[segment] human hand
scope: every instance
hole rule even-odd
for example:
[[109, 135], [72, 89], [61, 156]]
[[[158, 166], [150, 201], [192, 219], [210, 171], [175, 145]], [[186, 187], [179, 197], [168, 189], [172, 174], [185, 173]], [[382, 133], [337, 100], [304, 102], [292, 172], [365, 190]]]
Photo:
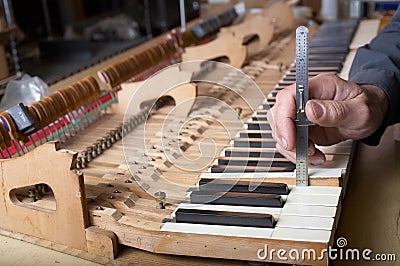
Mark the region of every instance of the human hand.
[[[314, 165], [319, 165], [325, 162], [325, 155], [319, 150], [315, 148], [315, 145], [332, 145], [348, 139], [361, 139], [367, 137], [376, 131], [381, 124], [388, 108], [388, 100], [384, 91], [373, 85], [365, 85], [359, 86], [358, 84], [346, 81], [333, 74], [321, 74], [309, 80], [309, 100], [306, 105], [306, 115], [308, 119], [317, 125], [309, 127], [309, 143], [308, 148], [309, 162]], [[296, 162], [296, 126], [294, 121], [296, 117], [296, 88], [294, 84], [284, 89], [277, 94], [276, 103], [268, 113], [268, 119], [272, 129], [272, 134], [277, 142], [276, 149], [292, 162]]]

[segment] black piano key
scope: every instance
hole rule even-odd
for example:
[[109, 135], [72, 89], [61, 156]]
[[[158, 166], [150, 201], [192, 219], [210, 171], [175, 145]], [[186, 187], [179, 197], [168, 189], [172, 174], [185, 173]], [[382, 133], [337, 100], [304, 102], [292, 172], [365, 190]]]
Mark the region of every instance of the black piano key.
[[288, 195], [289, 191], [288, 185], [284, 183], [266, 182], [255, 183], [250, 183], [250, 181], [224, 180], [216, 179], [202, 178], [199, 182], [199, 190], [204, 191], [234, 192], [249, 193], [273, 194], [282, 195]]
[[329, 67], [341, 69], [342, 67], [342, 63], [340, 63], [332, 61], [327, 61], [323, 62], [319, 61], [309, 61], [309, 67], [317, 68], [322, 67]]
[[[294, 81], [296, 77], [296, 73], [289, 73], [285, 75], [285, 78], [294, 79]], [[308, 76], [310, 77], [310, 78], [318, 75], [319, 73], [314, 72], [312, 73], [310, 72]]]
[[282, 79], [284, 82], [288, 82], [295, 83], [296, 79], [296, 77], [294, 76], [286, 76]]
[[[311, 68], [313, 72], [314, 71], [318, 71], [318, 68], [322, 67], [327, 68], [325, 67], [335, 68], [339, 68], [342, 66], [342, 62], [338, 62], [334, 60], [332, 61], [323, 61], [325, 62], [318, 61], [314, 61], [310, 60], [309, 63], [309, 68]], [[291, 66], [295, 68], [295, 66], [297, 64], [294, 64]]]
[[249, 122], [248, 124], [247, 122], [248, 130], [271, 130], [271, 127], [269, 123], [265, 122]]
[[175, 213], [175, 218], [177, 223], [182, 223], [205, 224], [216, 225], [237, 226], [241, 226], [263, 228], [274, 228], [275, 224], [275, 221], [272, 215], [268, 214], [249, 213], [235, 212], [229, 212], [208, 210], [186, 209], [178, 209]]
[[309, 54], [309, 60], [315, 60], [319, 61], [324, 60], [330, 61], [332, 60], [337, 61], [335, 60], [340, 60], [340, 62], [343, 62], [346, 58], [347, 55], [344, 53], [323, 53], [319, 54]]
[[267, 103], [265, 103], [261, 106], [263, 106], [263, 110], [268, 110], [272, 107], [274, 107], [272, 106], [276, 103], [275, 102], [267, 101]]
[[344, 46], [340, 47], [330, 47], [330, 49], [326, 49], [323, 47], [313, 47], [309, 48], [309, 55], [316, 55], [328, 53], [334, 53], [347, 54], [349, 50], [348, 46]]
[[271, 107], [276, 103], [276, 99], [267, 99], [267, 103], [264, 103], [263, 105], [263, 109], [266, 110], [267, 110]]
[[267, 115], [267, 111], [259, 110], [257, 110], [256, 113], [258, 115]]
[[343, 60], [339, 59], [334, 59], [328, 60], [321, 58], [322, 59], [315, 58], [309, 61], [311, 66], [335, 66], [341, 68], [342, 68], [343, 64]]
[[232, 148], [234, 149], [229, 149], [225, 150], [225, 156], [228, 157], [246, 157], [265, 158], [284, 158], [284, 156], [278, 152], [270, 151], [264, 151], [261, 149], [247, 149], [249, 150], [236, 149]]
[[286, 159], [276, 158], [261, 158], [233, 157], [221, 157], [219, 158], [218, 159], [218, 165], [235, 166], [244, 166], [265, 167], [285, 167], [290, 166], [295, 167], [295, 165], [291, 162]]
[[251, 118], [253, 122], [254, 121], [268, 121], [267, 117], [257, 116], [255, 116]]
[[262, 131], [255, 131], [253, 132], [249, 131], [245, 131], [247, 132], [240, 132], [240, 138], [267, 138], [272, 139], [272, 133], [269, 131], [264, 132]]
[[[316, 72], [322, 73], [329, 72], [339, 72], [339, 68], [335, 67], [319, 67], [311, 71]], [[297, 72], [296, 71], [296, 69], [294, 68], [290, 68], [289, 71], [293, 73]]]
[[250, 193], [227, 192], [209, 191], [192, 191], [190, 194], [190, 202], [196, 204], [205, 204], [228, 205], [244, 206], [265, 207], [283, 207], [284, 203], [283, 199], [280, 195], [272, 194]]
[[327, 48], [334, 47], [347, 47], [348, 45], [348, 44], [347, 40], [333, 41], [331, 39], [327, 39], [323, 40], [323, 39], [314, 38], [312, 39], [314, 40], [310, 41], [309, 46], [310, 48], [321, 47]]
[[293, 172], [295, 168], [295, 164], [290, 164], [288, 163], [287, 167], [273, 167], [275, 166], [267, 167], [243, 166], [236, 166], [228, 165], [230, 166], [218, 165], [213, 165], [211, 168], [211, 173], [251, 173], [258, 172], [256, 173], [277, 172]]
[[278, 86], [282, 87], [286, 87], [291, 85], [294, 83], [291, 81], [279, 81], [278, 84]]
[[245, 138], [241, 139], [235, 139], [234, 142], [234, 147], [239, 147], [258, 148], [275, 148], [276, 146], [276, 141], [272, 140], [273, 139], [267, 140], [250, 139], [246, 139]]

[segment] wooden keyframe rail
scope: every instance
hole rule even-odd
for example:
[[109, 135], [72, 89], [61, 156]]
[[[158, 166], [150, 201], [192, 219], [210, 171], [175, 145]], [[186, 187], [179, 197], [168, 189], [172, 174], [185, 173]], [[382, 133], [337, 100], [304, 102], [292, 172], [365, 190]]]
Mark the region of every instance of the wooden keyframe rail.
[[247, 56], [247, 48], [242, 43], [242, 38], [238, 37], [232, 32], [228, 32], [220, 35], [217, 39], [205, 44], [193, 47], [187, 47], [182, 55], [182, 61], [203, 60], [211, 60], [224, 57], [229, 59], [228, 63], [234, 67], [239, 68], [242, 66]]
[[274, 32], [274, 28], [272, 25], [272, 19], [264, 14], [255, 14], [257, 15], [246, 16], [245, 20], [240, 24], [227, 27], [221, 28], [220, 33], [232, 32], [236, 36], [241, 38], [243, 44], [246, 40], [246, 38], [253, 36], [257, 36], [257, 41], [256, 41], [252, 52], [248, 51], [248, 53], [257, 53], [265, 49], [271, 40]]
[[[81, 250], [87, 251], [87, 246], [85, 232], [85, 228], [88, 227], [87, 207], [83, 179], [83, 175], [80, 175], [70, 170], [76, 159], [77, 153], [63, 150], [58, 151], [58, 142], [52, 142], [41, 145], [34, 150], [23, 156], [7, 160], [0, 161], [0, 167], [1, 180], [0, 187], [2, 194], [0, 197], [0, 228], [13, 232], [17, 232], [58, 243]], [[36, 202], [26, 203], [19, 201], [12, 191], [18, 188], [31, 186], [44, 183], [48, 185], [52, 189], [56, 203], [56, 209], [54, 210], [40, 208], [36, 206]]]

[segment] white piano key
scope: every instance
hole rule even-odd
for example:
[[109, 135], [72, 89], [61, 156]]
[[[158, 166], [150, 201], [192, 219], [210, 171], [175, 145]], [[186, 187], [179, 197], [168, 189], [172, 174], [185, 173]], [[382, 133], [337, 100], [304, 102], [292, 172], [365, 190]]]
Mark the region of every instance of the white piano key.
[[225, 152], [227, 148], [226, 146], [224, 149], [223, 148], [219, 155], [221, 157], [225, 156]]
[[[251, 173], [248, 172], [244, 173], [204, 173], [199, 176], [200, 178], [215, 179], [241, 179], [239, 178], [248, 179], [261, 179], [270, 177], [272, 178], [276, 177], [289, 178], [293, 177], [294, 173], [292, 172], [271, 172], [259, 173], [261, 172]], [[264, 180], [267, 181], [269, 180]]]
[[346, 80], [349, 78], [348, 76], [350, 69], [351, 66], [356, 54], [356, 50], [351, 50], [347, 55], [345, 61], [343, 62], [343, 66], [341, 71], [339, 75], [341, 78]]
[[334, 217], [336, 213], [336, 207], [328, 206], [316, 206], [310, 205], [290, 204], [285, 204], [282, 210], [281, 215], [286, 215], [303, 216], [324, 217]]
[[344, 147], [353, 147], [351, 146], [355, 143], [354, 142], [353, 140], [345, 140], [347, 141], [343, 141], [341, 142], [333, 145], [331, 146]]
[[341, 187], [325, 186], [308, 186], [304, 187], [292, 186], [289, 188], [291, 189], [290, 194], [296, 194], [315, 195], [327, 195], [340, 196], [342, 188]]
[[175, 232], [195, 234], [207, 234], [212, 235], [233, 236], [240, 237], [263, 238], [270, 238], [274, 230], [275, 229], [269, 228], [243, 227], [237, 226], [212, 225], [200, 224], [178, 223], [174, 223], [166, 223], [162, 226], [160, 230], [164, 232]]
[[280, 214], [283, 208], [261, 207], [244, 206], [222, 205], [202, 204], [182, 203], [177, 206], [177, 207], [173, 213], [173, 217], [178, 209], [185, 209], [208, 210], [219, 211], [236, 212], [251, 213], [270, 214], [274, 216], [274, 219], [278, 219]]
[[319, 168], [312, 166], [310, 166], [309, 169], [309, 177], [312, 178], [340, 178], [342, 175], [342, 168], [331, 169], [327, 168]]
[[351, 147], [333, 146], [316, 146], [316, 148], [318, 148], [320, 150], [325, 154], [339, 154], [350, 155], [351, 153], [352, 148]]
[[324, 217], [313, 217], [299, 216], [285, 215], [281, 215], [277, 221], [276, 227], [280, 227], [299, 228], [308, 229], [331, 230], [333, 226], [334, 222], [334, 218]]
[[277, 239], [297, 241], [318, 242], [324, 243], [328, 243], [330, 239], [331, 233], [329, 230], [316, 230], [308, 229], [294, 228], [276, 227], [273, 232], [271, 238], [273, 239]]
[[[238, 179], [242, 178], [245, 179], [251, 179], [256, 178], [261, 179], [265, 178], [266, 182], [268, 178], [295, 178], [295, 171], [289, 172], [266, 172], [248, 173], [250, 172], [242, 173], [211, 173], [210, 168], [208, 173], [201, 174], [199, 178], [203, 178]], [[342, 175], [342, 168], [333, 169], [325, 168], [317, 168], [309, 167], [309, 174], [310, 178], [340, 178]]]
[[316, 195], [296, 194], [291, 194], [291, 192], [288, 196], [285, 204], [297, 204], [304, 205], [325, 206], [331, 206], [336, 207], [338, 203], [339, 199], [339, 196], [325, 195]]
[[327, 158], [326, 162], [324, 164], [317, 166], [312, 166], [309, 168], [318, 169], [346, 169], [349, 161], [349, 156], [347, 155], [333, 155], [332, 154], [333, 158]]
[[337, 144], [340, 146], [347, 146], [351, 147], [356, 143], [358, 143], [354, 140], [346, 140], [348, 141], [344, 141], [340, 143]]
[[348, 161], [349, 159], [349, 155], [343, 154], [327, 154], [326, 156], [326, 160], [327, 162], [336, 160], [338, 158], [345, 158], [343, 159]]
[[325, 153], [332, 154], [345, 154], [349, 155], [351, 153], [353, 145], [353, 141], [346, 141], [334, 145], [328, 146], [320, 146], [316, 145], [316, 149], [317, 148]]

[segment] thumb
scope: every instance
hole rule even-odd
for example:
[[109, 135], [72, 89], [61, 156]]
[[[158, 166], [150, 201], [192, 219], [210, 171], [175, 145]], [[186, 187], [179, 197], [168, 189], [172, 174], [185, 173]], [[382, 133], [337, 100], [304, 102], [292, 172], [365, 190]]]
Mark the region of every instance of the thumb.
[[357, 112], [355, 112], [356, 108], [356, 102], [351, 100], [346, 101], [324, 100], [318, 100], [314, 99], [308, 101], [306, 105], [306, 114], [308, 119], [312, 122], [325, 127], [333, 127], [342, 125], [347, 123], [352, 120], [356, 119]]

